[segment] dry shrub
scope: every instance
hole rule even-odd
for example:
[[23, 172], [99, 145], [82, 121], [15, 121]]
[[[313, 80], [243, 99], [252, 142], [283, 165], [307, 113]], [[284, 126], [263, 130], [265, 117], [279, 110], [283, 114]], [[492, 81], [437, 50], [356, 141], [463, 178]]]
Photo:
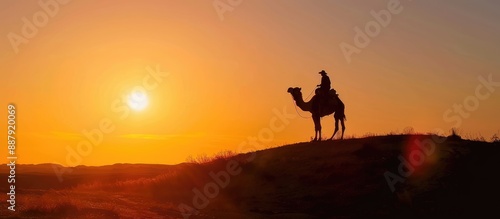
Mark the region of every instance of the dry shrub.
[[201, 154], [195, 157], [189, 156], [186, 160], [186, 162], [190, 163], [199, 164], [204, 164], [211, 163], [217, 161], [228, 160], [231, 158], [232, 158], [237, 155], [236, 153], [230, 150], [224, 150], [219, 152], [218, 152], [211, 156], [209, 156], [206, 154]]

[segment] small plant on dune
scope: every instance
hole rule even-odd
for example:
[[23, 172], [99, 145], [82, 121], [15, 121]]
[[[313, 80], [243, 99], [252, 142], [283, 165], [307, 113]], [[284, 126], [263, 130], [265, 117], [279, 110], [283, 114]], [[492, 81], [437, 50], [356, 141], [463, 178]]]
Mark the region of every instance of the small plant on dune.
[[478, 137], [474, 138], [473, 140], [477, 141], [486, 142], [486, 140], [482, 135], [478, 134]]
[[471, 133], [465, 135], [465, 139], [476, 141], [486, 142], [486, 140], [482, 135], [478, 133], [474, 134], [469, 134]]
[[407, 135], [411, 135], [415, 134], [414, 128], [409, 126], [409, 127], [404, 128], [403, 133], [403, 134]]
[[214, 160], [228, 160], [233, 157], [237, 155], [236, 153], [230, 150], [225, 150], [221, 151], [215, 154], [213, 157]]
[[491, 139], [491, 142], [496, 143], [500, 143], [500, 139], [497, 134], [494, 134]]
[[200, 154], [195, 157], [191, 156], [191, 155], [186, 158], [186, 162], [190, 163], [199, 164], [207, 163], [211, 161], [211, 158], [206, 154]]
[[365, 133], [362, 137], [364, 138], [373, 137], [379, 136], [378, 135], [374, 133], [368, 132], [369, 133]]
[[457, 129], [453, 128], [451, 130], [451, 135], [447, 137], [449, 138], [447, 139], [456, 140], [462, 140], [462, 138], [458, 133]]
[[205, 154], [201, 154], [196, 157], [190, 156], [187, 159], [186, 157], [186, 162], [190, 163], [199, 164], [203, 164], [210, 163], [216, 161], [224, 160], [228, 160], [233, 157], [237, 155], [235, 152], [228, 150], [224, 150], [219, 152], [211, 156], [209, 156]]
[[344, 139], [355, 139], [358, 138], [354, 135], [346, 135], [345, 134]]

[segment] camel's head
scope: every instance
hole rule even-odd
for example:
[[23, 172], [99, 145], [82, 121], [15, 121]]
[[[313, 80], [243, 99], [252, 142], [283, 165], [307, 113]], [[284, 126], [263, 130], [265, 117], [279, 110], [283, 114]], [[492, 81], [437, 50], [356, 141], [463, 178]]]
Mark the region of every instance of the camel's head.
[[298, 100], [297, 99], [302, 97], [301, 88], [297, 87], [292, 88], [291, 86], [290, 88], [288, 88], [287, 92], [291, 94], [294, 100]]

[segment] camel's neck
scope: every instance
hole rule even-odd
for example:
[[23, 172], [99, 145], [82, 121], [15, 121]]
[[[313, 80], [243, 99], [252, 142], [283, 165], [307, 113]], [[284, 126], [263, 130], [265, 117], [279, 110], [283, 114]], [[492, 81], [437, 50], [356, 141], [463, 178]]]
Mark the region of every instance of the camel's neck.
[[303, 100], [302, 95], [299, 95], [298, 98], [295, 99], [295, 102], [296, 104], [301, 110], [311, 112], [312, 110], [312, 101], [306, 102]]

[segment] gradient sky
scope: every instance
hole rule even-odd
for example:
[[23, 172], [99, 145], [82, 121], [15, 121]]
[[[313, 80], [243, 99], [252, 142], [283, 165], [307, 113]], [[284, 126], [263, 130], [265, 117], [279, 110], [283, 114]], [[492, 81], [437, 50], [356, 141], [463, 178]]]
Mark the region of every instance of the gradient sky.
[[[359, 0], [312, 1], [300, 0], [253, 1], [245, 0], [220, 18], [211, 1], [72, 1], [59, 7], [58, 12], [25, 44], [20, 44], [16, 53], [7, 37], [10, 32], [21, 35], [24, 17], [33, 21], [33, 15], [43, 10], [37, 1], [2, 0], [0, 4], [0, 58], [1, 74], [0, 103], [5, 115], [9, 103], [17, 104], [18, 163], [57, 163], [68, 165], [66, 148], [75, 148], [84, 138], [81, 131], [98, 128], [101, 119], [110, 119], [115, 127], [114, 131], [104, 135], [104, 140], [77, 164], [100, 165], [116, 163], [182, 163], [189, 155], [210, 154], [226, 149], [237, 151], [238, 145], [268, 126], [274, 115], [273, 108], [296, 114], [292, 98], [286, 91], [288, 87], [301, 87], [306, 98], [320, 80], [317, 72], [323, 69], [329, 73], [334, 87], [346, 105], [347, 125], [346, 135], [362, 136], [367, 133], [386, 133], [411, 127], [420, 132], [429, 132], [436, 128], [448, 131], [455, 124], [442, 118], [445, 112], [475, 93], [479, 76], [488, 77], [491, 73], [494, 81], [500, 82], [499, 66], [500, 50], [500, 2], [492, 0], [401, 1], [403, 11], [392, 19], [360, 54], [353, 54], [351, 63], [347, 62], [339, 46], [343, 42], [354, 44], [354, 27], [364, 28], [366, 23], [374, 20], [369, 11], [387, 9], [388, 0], [363, 1]], [[481, 135], [488, 139], [500, 130], [500, 89], [496, 88], [463, 122], [459, 128], [464, 135]], [[149, 105], [144, 111], [132, 112], [124, 119], [110, 107], [114, 101], [130, 93], [134, 86], [141, 84], [149, 65], [169, 74], [156, 89], [148, 91]], [[312, 120], [297, 116], [265, 146], [273, 146], [309, 140], [314, 133]], [[322, 119], [324, 135], [329, 137], [333, 131], [333, 117]], [[0, 131], [6, 134], [7, 118], [1, 117]]]

